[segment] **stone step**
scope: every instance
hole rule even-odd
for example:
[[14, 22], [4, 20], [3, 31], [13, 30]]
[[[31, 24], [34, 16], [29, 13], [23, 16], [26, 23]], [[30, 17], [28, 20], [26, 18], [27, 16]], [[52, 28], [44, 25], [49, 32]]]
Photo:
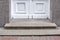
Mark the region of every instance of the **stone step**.
[[60, 35], [60, 26], [59, 28], [53, 29], [8, 29], [0, 28], [0, 35], [8, 35], [12, 36], [10, 35], [18, 36], [22, 36], [27, 35], [25, 36], [33, 35], [37, 35], [35, 36], [39, 35], [37, 36], [42, 35]]
[[39, 19], [41, 20], [37, 19], [31, 20], [32, 19], [26, 20], [28, 19], [15, 19], [13, 20], [9, 23], [5, 24], [5, 28], [56, 28], [58, 26], [54, 23], [49, 22], [51, 21], [44, 19], [46, 20]]

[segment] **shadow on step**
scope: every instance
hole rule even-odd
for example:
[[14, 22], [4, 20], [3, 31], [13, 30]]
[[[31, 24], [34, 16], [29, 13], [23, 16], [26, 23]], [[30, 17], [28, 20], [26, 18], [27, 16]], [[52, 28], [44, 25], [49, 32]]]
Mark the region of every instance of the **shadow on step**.
[[56, 27], [3, 27], [6, 29], [56, 29]]

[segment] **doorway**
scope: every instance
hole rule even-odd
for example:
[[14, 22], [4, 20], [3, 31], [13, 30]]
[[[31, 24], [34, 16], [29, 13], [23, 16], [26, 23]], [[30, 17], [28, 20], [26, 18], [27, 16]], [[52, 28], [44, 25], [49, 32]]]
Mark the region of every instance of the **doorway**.
[[38, 19], [42, 18], [43, 19], [50, 18], [50, 0], [11, 0], [11, 18], [25, 18], [29, 19], [27, 18], [31, 19], [29, 18], [34, 19]]

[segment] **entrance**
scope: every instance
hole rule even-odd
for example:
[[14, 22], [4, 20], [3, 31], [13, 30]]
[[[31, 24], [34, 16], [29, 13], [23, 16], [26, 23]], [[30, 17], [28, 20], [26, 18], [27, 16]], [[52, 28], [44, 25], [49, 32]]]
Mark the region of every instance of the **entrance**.
[[36, 19], [43, 18], [41, 19], [45, 18], [49, 18], [50, 16], [50, 0], [11, 0], [11, 18], [29, 18]]

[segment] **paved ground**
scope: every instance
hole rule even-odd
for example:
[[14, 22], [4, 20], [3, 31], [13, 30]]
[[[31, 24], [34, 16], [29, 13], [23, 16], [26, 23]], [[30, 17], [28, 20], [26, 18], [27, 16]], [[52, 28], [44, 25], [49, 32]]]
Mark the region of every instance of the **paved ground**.
[[60, 36], [0, 36], [0, 40], [60, 40]]

